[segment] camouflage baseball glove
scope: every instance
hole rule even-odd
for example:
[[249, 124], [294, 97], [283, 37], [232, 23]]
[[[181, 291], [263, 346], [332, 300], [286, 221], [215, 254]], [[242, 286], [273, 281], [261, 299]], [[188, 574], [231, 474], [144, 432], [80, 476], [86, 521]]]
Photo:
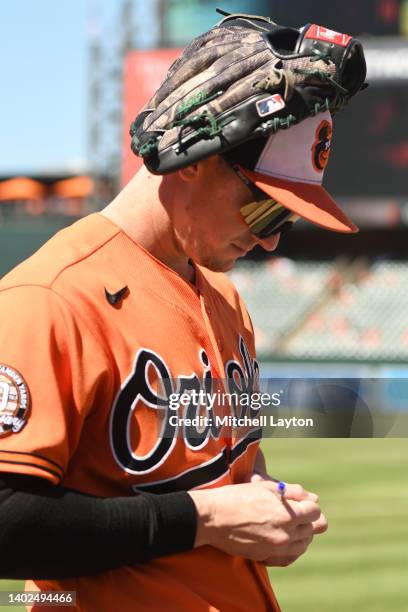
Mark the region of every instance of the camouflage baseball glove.
[[334, 32], [323, 27], [309, 24], [299, 29], [279, 26], [268, 18], [238, 14], [229, 14], [209, 31], [195, 39], [172, 65], [162, 85], [131, 125], [132, 149], [135, 154], [142, 157], [149, 170], [157, 175], [171, 172], [214, 154], [224, 153], [249, 140], [288, 128], [309, 116], [328, 110], [333, 114], [344, 107], [352, 96], [365, 87], [366, 66], [361, 43], [350, 36]]

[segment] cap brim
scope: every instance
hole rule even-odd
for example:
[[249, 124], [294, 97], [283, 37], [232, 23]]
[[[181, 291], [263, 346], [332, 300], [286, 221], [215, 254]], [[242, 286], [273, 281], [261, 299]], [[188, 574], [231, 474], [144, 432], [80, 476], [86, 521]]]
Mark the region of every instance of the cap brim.
[[286, 181], [248, 170], [240, 166], [242, 173], [262, 191], [301, 217], [317, 225], [333, 231], [345, 233], [355, 233], [359, 231], [358, 227], [345, 214], [322, 186], [313, 184], [291, 181]]

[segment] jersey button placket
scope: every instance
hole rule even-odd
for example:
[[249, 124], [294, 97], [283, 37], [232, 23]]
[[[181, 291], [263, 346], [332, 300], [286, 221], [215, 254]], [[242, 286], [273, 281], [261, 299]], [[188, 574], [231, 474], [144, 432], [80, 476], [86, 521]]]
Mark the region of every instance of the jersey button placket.
[[[221, 336], [217, 335], [216, 337], [214, 333], [214, 335], [220, 354], [223, 350], [223, 344]], [[202, 298], [204, 303], [204, 307], [208, 317], [210, 318], [212, 313], [212, 311], [211, 307], [207, 304], [205, 302], [204, 298]]]
[[[202, 312], [203, 320], [209, 342], [215, 357], [219, 373], [217, 373], [214, 367], [214, 373], [221, 381], [220, 376], [224, 377], [224, 366], [221, 353], [222, 349], [222, 345], [219, 335], [215, 335], [213, 326], [210, 318], [211, 308], [206, 302], [203, 294], [201, 292], [200, 296], [202, 307]], [[232, 440], [230, 437], [223, 437], [224, 442], [225, 444], [226, 460], [229, 472], [231, 472], [230, 459]]]
[[203, 295], [201, 293], [202, 312], [203, 320], [209, 341], [216, 359], [217, 369], [219, 373], [218, 376], [224, 376], [224, 366], [221, 354], [222, 349], [219, 341], [220, 339], [218, 334], [215, 334], [215, 329], [210, 317], [212, 313], [212, 308], [207, 304]]

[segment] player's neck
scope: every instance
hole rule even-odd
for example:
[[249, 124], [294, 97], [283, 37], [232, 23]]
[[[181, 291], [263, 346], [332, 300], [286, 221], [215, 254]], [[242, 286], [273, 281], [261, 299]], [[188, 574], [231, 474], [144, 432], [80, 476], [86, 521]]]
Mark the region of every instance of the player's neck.
[[160, 201], [159, 194], [163, 177], [151, 175], [143, 167], [133, 178], [130, 182], [106, 208], [101, 211], [102, 214], [122, 229], [128, 236], [190, 283], [194, 283], [195, 273], [194, 268], [189, 264], [188, 257], [180, 251], [176, 242], [169, 217], [165, 208]]

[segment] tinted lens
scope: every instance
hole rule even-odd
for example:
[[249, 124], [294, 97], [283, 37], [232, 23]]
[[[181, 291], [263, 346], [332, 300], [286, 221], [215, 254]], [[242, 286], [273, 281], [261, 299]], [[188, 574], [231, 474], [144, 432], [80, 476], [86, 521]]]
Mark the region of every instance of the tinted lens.
[[288, 217], [284, 217], [286, 218], [277, 226], [274, 224], [269, 225], [257, 235], [260, 239], [268, 238], [268, 237], [279, 233], [281, 234], [286, 233], [292, 228], [294, 223], [298, 219], [292, 220], [288, 219]]
[[240, 211], [244, 219], [250, 228], [252, 233], [261, 238], [265, 238], [274, 234], [289, 230], [293, 223], [299, 218], [294, 213], [273, 200], [269, 199], [261, 202], [253, 202], [242, 207]]
[[274, 228], [269, 231], [268, 229], [265, 230], [261, 232], [258, 236], [258, 237], [262, 239], [267, 238], [272, 235], [278, 234], [283, 234], [288, 232], [292, 228], [295, 221], [287, 221], [277, 228]]

